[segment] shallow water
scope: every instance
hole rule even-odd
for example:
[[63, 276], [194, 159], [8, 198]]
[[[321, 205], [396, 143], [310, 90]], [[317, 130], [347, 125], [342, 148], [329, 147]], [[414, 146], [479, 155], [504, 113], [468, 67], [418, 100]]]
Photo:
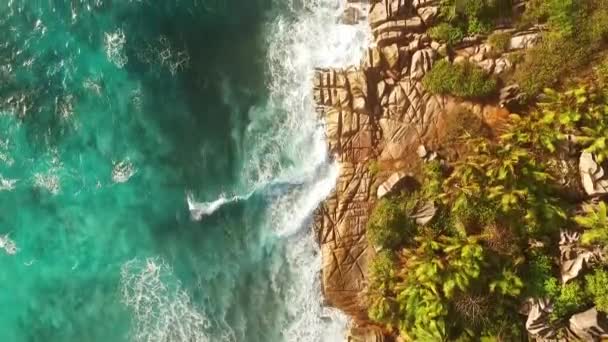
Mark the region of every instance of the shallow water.
[[[357, 61], [367, 34], [363, 27], [338, 25], [339, 0], [298, 1], [124, 0], [0, 0], [0, 236], [0, 341], [340, 341], [346, 323], [343, 315], [322, 307], [318, 276], [321, 260], [310, 229], [310, 214], [334, 185], [337, 169], [326, 156], [322, 124], [316, 117], [310, 93], [313, 67], [344, 65]], [[312, 37], [326, 36], [322, 43]]]

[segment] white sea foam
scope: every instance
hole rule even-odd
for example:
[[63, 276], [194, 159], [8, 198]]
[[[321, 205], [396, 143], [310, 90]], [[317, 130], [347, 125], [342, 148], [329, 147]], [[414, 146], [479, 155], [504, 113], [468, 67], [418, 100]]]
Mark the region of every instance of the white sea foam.
[[0, 235], [0, 250], [4, 250], [5, 253], [9, 255], [14, 255], [17, 253], [18, 249], [16, 243], [10, 238], [8, 234], [4, 235]]
[[127, 64], [128, 58], [125, 51], [126, 37], [125, 32], [121, 29], [117, 29], [115, 32], [105, 33], [104, 39], [107, 58], [119, 68], [123, 68]]
[[121, 296], [124, 303], [133, 313], [134, 321], [134, 328], [132, 332], [132, 339], [136, 342], [182, 342], [186, 341], [195, 342], [204, 342], [211, 341], [207, 333], [212, 323], [201, 310], [193, 304], [187, 292], [181, 288], [181, 284], [175, 278], [170, 267], [161, 258], [149, 258], [145, 260], [134, 259], [124, 264], [121, 270]]
[[197, 202], [194, 198], [193, 193], [187, 193], [186, 199], [192, 220], [199, 221], [205, 216], [209, 216], [226, 204], [241, 201], [247, 200], [254, 192], [250, 192], [250, 193], [243, 196], [236, 195], [231, 197], [227, 197], [223, 194], [219, 196], [216, 200], [207, 202]]

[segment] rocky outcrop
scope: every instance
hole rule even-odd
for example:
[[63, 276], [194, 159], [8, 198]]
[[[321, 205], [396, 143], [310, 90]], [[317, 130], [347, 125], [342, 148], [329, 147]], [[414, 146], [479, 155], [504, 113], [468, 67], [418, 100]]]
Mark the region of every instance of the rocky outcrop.
[[569, 319], [568, 326], [568, 334], [570, 340], [579, 341], [605, 341], [608, 337], [608, 323], [604, 314], [599, 313], [595, 307], [588, 310], [574, 315]]
[[580, 242], [580, 233], [576, 232], [570, 232], [562, 231], [561, 233], [559, 246], [560, 254], [560, 270], [562, 283], [566, 283], [575, 278], [587, 267], [602, 260], [603, 259], [602, 254], [600, 249], [583, 246]]
[[384, 342], [385, 340], [383, 333], [378, 329], [372, 328], [367, 327], [367, 328], [352, 328], [347, 339], [347, 342]]
[[[489, 71], [499, 74], [514, 68], [512, 62], [505, 56], [496, 55], [482, 37], [467, 38], [453, 53], [448, 54], [446, 45], [432, 40], [426, 32], [438, 16], [438, 0], [374, 0], [369, 3], [367, 14], [361, 14], [360, 0], [350, 1], [344, 21], [348, 23], [364, 16], [368, 18], [375, 41], [369, 48], [360, 66], [343, 69], [318, 69], [315, 76], [314, 96], [326, 124], [326, 135], [329, 152], [341, 164], [336, 188], [315, 213], [314, 227], [322, 253], [322, 286], [328, 304], [337, 307], [361, 323], [367, 321], [367, 314], [360, 295], [365, 286], [368, 263], [375, 252], [368, 244], [365, 234], [368, 217], [377, 199], [389, 193], [426, 159], [434, 159], [438, 154], [425, 151], [437, 151], [442, 137], [446, 135], [454, 109], [463, 106], [490, 125], [500, 122], [509, 112], [496, 106], [470, 103], [429, 93], [423, 88], [422, 79], [439, 59], [446, 58], [453, 62], [468, 60], [481, 65]], [[532, 44], [538, 35], [534, 32], [518, 33], [513, 30], [509, 50], [514, 51]], [[427, 221], [435, 212], [434, 206], [426, 205], [418, 212], [420, 221]], [[517, 96], [516, 88], [505, 91], [505, 103]], [[424, 156], [420, 156], [420, 146], [424, 146]]]
[[596, 162], [594, 157], [591, 153], [583, 152], [580, 157], [579, 162], [579, 167], [581, 176], [581, 180], [586, 193], [591, 196], [603, 195], [608, 194], [608, 177], [605, 175], [604, 168]]

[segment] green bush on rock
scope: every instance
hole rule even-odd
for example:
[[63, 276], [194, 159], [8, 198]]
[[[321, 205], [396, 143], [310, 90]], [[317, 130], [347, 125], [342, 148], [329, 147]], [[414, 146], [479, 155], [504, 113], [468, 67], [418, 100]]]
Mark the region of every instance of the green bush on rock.
[[441, 23], [434, 27], [429, 30], [429, 35], [435, 40], [444, 42], [450, 45], [454, 45], [456, 43], [460, 41], [464, 38], [464, 33], [461, 28], [455, 27], [448, 23]]
[[527, 5], [524, 22], [529, 24], [536, 23], [546, 23], [548, 28], [542, 35], [542, 42], [536, 46], [528, 50], [524, 61], [519, 67], [514, 76], [515, 81], [520, 85], [522, 91], [531, 98], [547, 87], [555, 85], [562, 76], [575, 72], [591, 60], [593, 56], [605, 46], [608, 35], [608, 2], [604, 0], [532, 0]]
[[487, 40], [488, 44], [492, 47], [494, 54], [499, 55], [504, 53], [510, 49], [511, 34], [507, 32], [498, 32], [490, 35]]
[[397, 266], [394, 253], [391, 251], [384, 250], [377, 254], [372, 261], [370, 265], [370, 271], [367, 297], [368, 309], [368, 314], [371, 319], [377, 322], [382, 322], [389, 325], [394, 319], [394, 314], [396, 310], [396, 305], [395, 296], [393, 292], [397, 280], [396, 275]]
[[596, 305], [597, 310], [608, 313], [608, 272], [602, 269], [594, 271], [594, 273], [585, 277], [587, 284], [587, 289], [588, 293], [592, 296], [594, 304]]
[[402, 196], [394, 198], [385, 198], [380, 200], [373, 210], [367, 225], [367, 235], [372, 245], [384, 248], [396, 248], [403, 244], [407, 238], [411, 238], [415, 234], [416, 228], [415, 220], [410, 217], [415, 206], [415, 198]]
[[483, 98], [495, 94], [497, 90], [497, 81], [489, 75], [482, 69], [470, 63], [458, 64], [453, 64], [445, 60], [441, 60], [435, 64], [431, 70], [424, 76], [423, 83], [426, 89], [435, 94], [448, 95], [452, 95], [464, 98]]
[[571, 281], [566, 284], [560, 284], [556, 278], [550, 278], [545, 284], [545, 290], [553, 302], [553, 310], [551, 313], [551, 319], [557, 321], [566, 318], [570, 315], [580, 311], [590, 303], [590, 299], [586, 291], [581, 285], [579, 281]]
[[597, 205], [584, 205], [585, 214], [577, 216], [574, 219], [580, 226], [586, 229], [581, 238], [582, 243], [587, 244], [594, 244], [598, 243], [603, 244], [608, 244], [608, 222], [607, 207], [604, 202], [601, 202]]

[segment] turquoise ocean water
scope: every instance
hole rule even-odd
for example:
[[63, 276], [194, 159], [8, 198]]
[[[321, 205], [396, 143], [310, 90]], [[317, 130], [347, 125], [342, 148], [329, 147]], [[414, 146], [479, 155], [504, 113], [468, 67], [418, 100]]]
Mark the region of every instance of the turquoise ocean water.
[[315, 115], [310, 93], [313, 67], [343, 65], [356, 61], [367, 32], [361, 27], [338, 24], [339, 1], [197, 0], [0, 0], [0, 341], [163, 341], [333, 341], [341, 339], [346, 320], [338, 313], [322, 307], [318, 276], [321, 261], [309, 226], [311, 212], [333, 187], [337, 171], [326, 155], [322, 124]]

